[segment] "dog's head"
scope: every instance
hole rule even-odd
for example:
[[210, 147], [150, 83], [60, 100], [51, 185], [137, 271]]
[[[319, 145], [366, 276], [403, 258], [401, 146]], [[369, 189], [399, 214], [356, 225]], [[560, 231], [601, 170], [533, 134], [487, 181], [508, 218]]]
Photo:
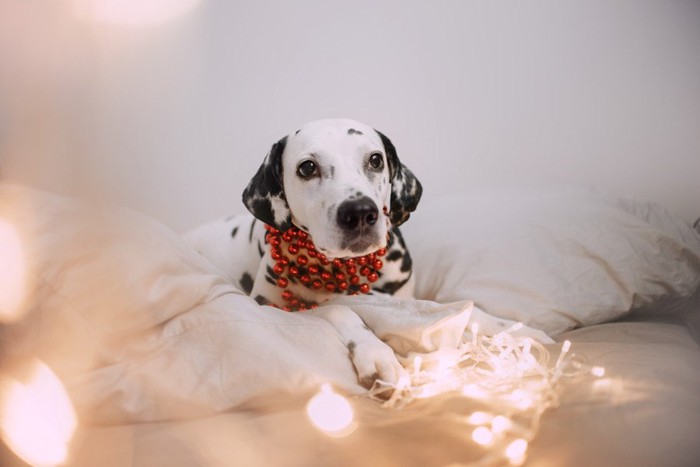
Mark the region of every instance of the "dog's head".
[[243, 194], [243, 202], [256, 218], [280, 230], [286, 230], [294, 225], [308, 232], [312, 237], [317, 249], [332, 258], [354, 257], [369, 253], [385, 246], [388, 229], [403, 223], [416, 208], [422, 193], [422, 186], [408, 168], [401, 164], [391, 141], [381, 133], [364, 124], [353, 120], [333, 119], [312, 122], [275, 143]]

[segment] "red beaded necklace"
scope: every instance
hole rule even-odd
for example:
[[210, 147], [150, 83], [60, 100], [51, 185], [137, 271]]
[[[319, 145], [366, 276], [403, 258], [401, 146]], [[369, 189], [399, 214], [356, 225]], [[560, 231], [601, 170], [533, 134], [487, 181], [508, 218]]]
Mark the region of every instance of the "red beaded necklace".
[[387, 248], [382, 248], [371, 254], [347, 259], [328, 259], [325, 254], [318, 251], [308, 233], [295, 227], [282, 232], [266, 224], [267, 233], [266, 239], [270, 246], [270, 254], [275, 263], [273, 271], [277, 277], [276, 285], [283, 290], [281, 297], [286, 304], [280, 308], [286, 311], [302, 311], [317, 307], [317, 303], [307, 302], [294, 295], [288, 288], [291, 282], [300, 284], [310, 289], [319, 290], [324, 289], [331, 293], [342, 293], [353, 295], [360, 293], [368, 294], [371, 290], [371, 284], [379, 279], [379, 271], [383, 266], [382, 258], [387, 252]]

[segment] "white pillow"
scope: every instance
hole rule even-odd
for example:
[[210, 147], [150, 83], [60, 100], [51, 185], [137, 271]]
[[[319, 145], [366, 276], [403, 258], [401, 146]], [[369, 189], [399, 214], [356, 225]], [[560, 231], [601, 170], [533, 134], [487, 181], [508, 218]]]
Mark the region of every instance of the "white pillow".
[[697, 293], [700, 285], [700, 236], [687, 224], [657, 205], [581, 191], [475, 191], [465, 194], [434, 199], [427, 198], [403, 229], [414, 260], [418, 298], [443, 302], [470, 299], [479, 307], [496, 316], [519, 321], [554, 335], [576, 327], [590, 325], [618, 318], [634, 310], [649, 309], [661, 303], [666, 305]]

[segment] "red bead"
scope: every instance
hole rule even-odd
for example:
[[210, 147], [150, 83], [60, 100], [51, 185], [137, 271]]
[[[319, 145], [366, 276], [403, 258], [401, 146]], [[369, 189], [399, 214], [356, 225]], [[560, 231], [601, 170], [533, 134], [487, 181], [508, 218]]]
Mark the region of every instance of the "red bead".
[[279, 236], [275, 235], [271, 235], [269, 240], [269, 244], [270, 243], [275, 246], [279, 246], [282, 242], [281, 238]]
[[282, 255], [281, 249], [278, 247], [273, 247], [271, 251], [271, 255], [272, 259], [277, 260], [281, 259]]
[[320, 274], [322, 280], [326, 281], [330, 280], [332, 276], [330, 272], [325, 271]]
[[328, 282], [325, 284], [325, 288], [330, 292], [334, 292], [336, 288], [336, 284], [332, 282]]
[[299, 306], [298, 310], [301, 311], [306, 311], [308, 309], [306, 304], [302, 303]]
[[313, 304], [309, 307], [312, 309], [314, 309], [318, 308], [318, 305], [317, 304]]
[[279, 261], [282, 262], [280, 263], [286, 266], [290, 263], [290, 259], [286, 256], [282, 256]]
[[282, 234], [282, 239], [287, 242], [290, 242], [292, 239], [292, 234], [289, 232], [291, 231], [287, 231]]
[[299, 230], [298, 234], [299, 236], [299, 238], [306, 240], [308, 237], [308, 233], [302, 230]]
[[360, 269], [360, 275], [365, 276], [367, 276], [371, 271], [372, 270], [368, 267], [366, 266]]
[[294, 255], [298, 254], [299, 250], [299, 248], [298, 246], [294, 244], [290, 244], [288, 248], [289, 253]]
[[292, 310], [289, 306], [285, 306], [281, 308], [283, 309], [282, 310], [287, 312], [291, 312]]
[[299, 268], [295, 265], [293, 265], [289, 267], [289, 274], [293, 276], [297, 276], [299, 273]]
[[284, 278], [279, 278], [277, 281], [277, 285], [281, 288], [285, 288], [287, 287], [289, 283], [288, 279]]
[[360, 291], [365, 294], [367, 294], [369, 293], [371, 289], [369, 285], [370, 284], [361, 284], [360, 287]]
[[296, 260], [298, 264], [303, 266], [307, 264], [308, 264], [308, 259], [306, 256], [302, 255], [300, 255]]
[[308, 256], [314, 258], [318, 257], [317, 256], [317, 252], [315, 250], [311, 249], [309, 249], [308, 252]]
[[324, 286], [323, 285], [322, 281], [318, 280], [314, 280], [311, 285], [315, 289], [319, 289]]
[[310, 250], [315, 250], [315, 246], [312, 240], [307, 240], [305, 244], [306, 248]]
[[284, 271], [284, 267], [282, 264], [278, 263], [273, 268], [274, 273], [278, 275], [282, 274]]
[[352, 266], [345, 269], [347, 269], [347, 274], [353, 275], [357, 273], [357, 268], [356, 266]]
[[347, 269], [348, 268], [352, 267], [356, 265], [356, 261], [353, 259], [349, 259], [345, 261], [345, 265]]
[[285, 301], [289, 301], [292, 299], [293, 295], [291, 291], [287, 290], [285, 290], [282, 294], [282, 299]]
[[345, 281], [338, 283], [338, 288], [342, 291], [346, 291], [348, 288], [348, 283]]
[[336, 273], [334, 276], [337, 281], [341, 281], [345, 280], [346, 277], [344, 273], [338, 272], [340, 273]]
[[383, 262], [380, 260], [378, 259], [373, 262], [373, 266], [375, 270], [380, 270], [383, 266]]
[[360, 277], [356, 275], [354, 275], [350, 277], [350, 283], [354, 285], [357, 285], [360, 281]]
[[363, 256], [357, 259], [359, 260], [357, 261], [360, 266], [366, 266], [368, 262], [368, 258], [365, 256]]
[[317, 275], [319, 273], [319, 269], [318, 266], [309, 266], [308, 270], [309, 274], [313, 275]]
[[308, 285], [311, 281], [310, 275], [306, 275], [306, 274], [301, 276], [300, 280], [304, 285]]
[[379, 256], [385, 256], [387, 252], [387, 249], [385, 248], [381, 248], [375, 253]]
[[304, 248], [306, 243], [304, 239], [298, 238], [296, 242], [297, 246], [301, 247], [299, 248]]
[[300, 303], [299, 299], [295, 298], [293, 298], [290, 303], [291, 306], [294, 307], [298, 307]]
[[320, 259], [320, 263], [325, 266], [325, 265], [329, 265], [330, 263], [327, 259], [323, 258], [324, 259]]
[[340, 269], [341, 268], [343, 267], [343, 261], [337, 258], [332, 261], [332, 262], [335, 267]]
[[375, 282], [377, 281], [379, 277], [377, 273], [375, 272], [371, 272], [367, 277], [370, 282]]

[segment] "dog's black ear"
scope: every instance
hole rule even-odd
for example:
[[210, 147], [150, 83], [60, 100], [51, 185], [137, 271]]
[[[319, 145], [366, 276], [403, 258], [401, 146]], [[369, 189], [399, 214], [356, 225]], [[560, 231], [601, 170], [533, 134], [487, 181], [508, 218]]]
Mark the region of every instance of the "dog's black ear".
[[381, 139], [383, 144], [388, 162], [390, 174], [391, 192], [390, 211], [389, 215], [392, 225], [398, 226], [405, 222], [410, 217], [410, 213], [416, 209], [422, 194], [422, 186], [418, 180], [409, 169], [400, 162], [395, 148], [393, 144], [385, 135], [380, 132], [375, 130]]
[[286, 145], [287, 137], [284, 137], [272, 146], [259, 169], [243, 193], [242, 199], [245, 206], [259, 220], [283, 232], [292, 226], [290, 209], [284, 192], [283, 179], [282, 156]]

